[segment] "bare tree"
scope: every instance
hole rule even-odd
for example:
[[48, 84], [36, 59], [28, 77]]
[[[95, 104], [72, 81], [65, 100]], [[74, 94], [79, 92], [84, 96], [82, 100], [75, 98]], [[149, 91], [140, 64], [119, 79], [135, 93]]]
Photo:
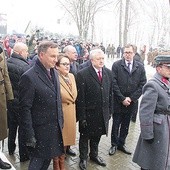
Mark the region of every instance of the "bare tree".
[[128, 24], [129, 14], [129, 10], [130, 0], [126, 0], [125, 10], [125, 14], [124, 27], [124, 35], [123, 33], [124, 37], [124, 42], [123, 40], [124, 43], [124, 47], [127, 43], [127, 39], [128, 29]]
[[111, 0], [57, 0], [60, 4], [68, 13], [76, 24], [79, 34], [80, 38], [87, 40], [89, 28], [91, 23], [94, 24], [94, 20], [96, 13], [103, 9], [105, 6], [109, 5], [114, 2]]

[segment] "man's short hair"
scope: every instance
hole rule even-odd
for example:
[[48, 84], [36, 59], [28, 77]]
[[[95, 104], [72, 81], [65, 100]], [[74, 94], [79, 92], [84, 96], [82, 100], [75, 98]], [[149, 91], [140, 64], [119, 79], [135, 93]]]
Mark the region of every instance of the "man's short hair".
[[58, 45], [52, 41], [42, 41], [38, 46], [37, 51], [38, 49], [38, 56], [41, 52], [45, 52], [49, 49], [47, 48], [58, 48]]

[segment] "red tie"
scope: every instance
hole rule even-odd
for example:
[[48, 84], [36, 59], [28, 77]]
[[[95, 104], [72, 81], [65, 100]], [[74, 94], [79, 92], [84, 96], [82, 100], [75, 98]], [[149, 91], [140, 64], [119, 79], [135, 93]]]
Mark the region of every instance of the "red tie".
[[167, 78], [163, 77], [162, 78], [162, 82], [165, 82], [163, 83], [168, 84], [168, 82]]
[[98, 76], [100, 83], [102, 81], [102, 77], [100, 69], [98, 72]]

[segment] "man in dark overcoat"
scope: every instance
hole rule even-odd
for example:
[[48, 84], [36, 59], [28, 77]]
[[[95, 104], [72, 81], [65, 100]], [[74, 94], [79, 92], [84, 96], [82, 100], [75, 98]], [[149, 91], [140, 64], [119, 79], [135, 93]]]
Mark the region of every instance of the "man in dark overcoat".
[[98, 156], [98, 146], [100, 141], [101, 135], [108, 134], [108, 130], [109, 120], [112, 113], [113, 100], [112, 99], [113, 95], [112, 86], [112, 75], [110, 70], [104, 67], [104, 52], [100, 49], [95, 49], [90, 52], [90, 56], [91, 64], [90, 66], [83, 69], [77, 73], [77, 83], [78, 95], [76, 105], [77, 111], [76, 109], [77, 115], [77, 121], [79, 121], [79, 128], [80, 136], [79, 143], [80, 161], [79, 165], [80, 169], [87, 169], [88, 147], [88, 142], [90, 142], [90, 153], [89, 155], [91, 160], [98, 164], [102, 166], [106, 166], [105, 162], [102, 158]]
[[[13, 102], [8, 103], [8, 130], [8, 147], [9, 155], [13, 155], [16, 148], [15, 140], [17, 135], [17, 131], [19, 124], [19, 82], [21, 75], [25, 72], [30, 68], [29, 64], [27, 60], [28, 53], [28, 49], [27, 45], [21, 42], [16, 42], [13, 48], [13, 52], [9, 59], [8, 58], [7, 63], [9, 75], [11, 82], [14, 95], [14, 99]], [[18, 134], [19, 151], [20, 161], [23, 162], [29, 160], [28, 154], [26, 148], [25, 143], [22, 138], [22, 133], [19, 127]]]
[[55, 43], [48, 41], [44, 41], [39, 45], [38, 50], [38, 58], [35, 65], [25, 73], [22, 76], [20, 82], [20, 92], [19, 96], [20, 100], [20, 105], [21, 127], [25, 133], [26, 144], [30, 152], [30, 162], [28, 170], [47, 170], [49, 166], [51, 159], [58, 156], [61, 156], [64, 152], [63, 142], [62, 137], [63, 117], [61, 104], [60, 87], [57, 73], [54, 68], [57, 61], [57, 57], [59, 53], [57, 46]]
[[109, 151], [109, 155], [113, 155], [116, 151], [116, 149], [120, 150], [126, 154], [130, 154], [132, 153], [128, 151], [125, 146], [125, 141], [128, 134], [129, 126], [132, 112], [133, 112], [135, 105], [135, 104], [141, 95], [142, 93], [142, 88], [146, 82], [146, 78], [144, 66], [139, 62], [135, 60], [134, 59], [134, 49], [133, 45], [129, 44], [125, 46], [124, 51], [124, 57], [120, 60], [114, 62], [112, 68], [113, 80], [114, 102], [114, 109], [113, 120], [111, 136], [111, 147]]

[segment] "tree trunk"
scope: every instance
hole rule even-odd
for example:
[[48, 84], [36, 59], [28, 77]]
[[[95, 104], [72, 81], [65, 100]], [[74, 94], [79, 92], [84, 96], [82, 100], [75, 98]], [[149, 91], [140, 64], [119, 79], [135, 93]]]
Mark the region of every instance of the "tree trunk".
[[122, 0], [120, 0], [120, 8], [119, 21], [119, 45], [122, 46], [122, 18], [123, 8], [122, 10], [123, 7]]
[[127, 37], [128, 31], [128, 27], [129, 13], [129, 8], [130, 0], [126, 0], [125, 11], [125, 16], [124, 29], [123, 40], [124, 44], [123, 42], [124, 46], [127, 44]]

